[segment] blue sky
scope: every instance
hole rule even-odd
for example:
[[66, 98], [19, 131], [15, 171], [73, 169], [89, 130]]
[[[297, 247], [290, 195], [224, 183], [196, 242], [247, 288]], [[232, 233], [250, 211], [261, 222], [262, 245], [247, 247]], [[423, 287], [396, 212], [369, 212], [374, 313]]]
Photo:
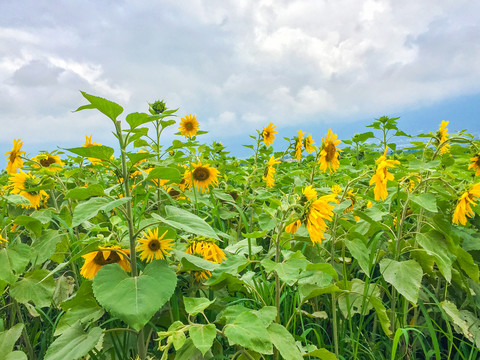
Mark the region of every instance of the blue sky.
[[[125, 112], [146, 111], [148, 102], [164, 98], [170, 108], [180, 108], [179, 115], [196, 114], [202, 130], [210, 131], [204, 141], [221, 140], [232, 153], [245, 155], [242, 145], [250, 143], [249, 135], [273, 121], [280, 133], [274, 149], [283, 150], [282, 136], [293, 137], [298, 129], [311, 133], [318, 144], [329, 127], [343, 140], [363, 131], [372, 120], [383, 115], [400, 118], [399, 128], [411, 134], [436, 130], [442, 120], [450, 121], [449, 132], [466, 128], [478, 138], [480, 131], [480, 45], [478, 38], [480, 31], [480, 1], [395, 0], [298, 0], [84, 1], [0, 1], [0, 125], [0, 150], [2, 154], [11, 149], [13, 138], [22, 138], [25, 149], [32, 157], [39, 149], [52, 150], [61, 147], [80, 146], [87, 135], [93, 134], [94, 142], [113, 144], [111, 122], [92, 111], [70, 112], [85, 103], [80, 90], [116, 101], [125, 108]], [[174, 138], [171, 131], [165, 138], [166, 144]]]

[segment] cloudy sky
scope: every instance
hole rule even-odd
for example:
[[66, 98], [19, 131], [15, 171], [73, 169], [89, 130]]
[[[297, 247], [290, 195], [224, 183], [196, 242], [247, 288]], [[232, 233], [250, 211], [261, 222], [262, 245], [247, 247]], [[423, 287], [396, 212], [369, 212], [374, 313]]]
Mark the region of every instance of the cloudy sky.
[[[80, 146], [86, 134], [93, 134], [93, 141], [113, 145], [111, 121], [91, 110], [75, 113], [71, 111], [86, 103], [79, 90], [116, 101], [125, 108], [125, 113], [147, 110], [149, 102], [164, 98], [169, 108], [180, 108], [178, 115], [196, 114], [202, 130], [210, 131], [203, 141], [221, 140], [234, 152], [251, 141], [247, 136], [273, 121], [282, 136], [293, 136], [299, 128], [312, 134], [318, 144], [329, 126], [343, 140], [364, 129], [373, 119], [384, 115], [400, 117], [400, 128], [412, 134], [437, 130], [441, 120], [450, 120], [449, 131], [467, 128], [478, 136], [480, 129], [480, 1], [446, 0], [225, 0], [105, 1], [69, 0], [48, 1], [0, 0], [0, 152], [9, 151], [14, 137], [24, 140], [24, 149], [32, 155], [39, 149], [52, 150], [57, 147]], [[283, 145], [279, 138], [276, 149], [280, 150]], [[168, 135], [165, 141], [171, 141], [174, 135]]]

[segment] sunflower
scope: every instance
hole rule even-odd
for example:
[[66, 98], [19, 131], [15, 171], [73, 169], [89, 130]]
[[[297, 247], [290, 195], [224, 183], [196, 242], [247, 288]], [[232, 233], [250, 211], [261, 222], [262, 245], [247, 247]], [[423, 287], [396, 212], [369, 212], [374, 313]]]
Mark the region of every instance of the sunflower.
[[[46, 168], [51, 171], [56, 172], [61, 171], [64, 164], [59, 156], [50, 154], [48, 153], [43, 153], [45, 154], [40, 154], [32, 158], [31, 160], [35, 162], [32, 166], [37, 169]], [[55, 166], [50, 166], [53, 165]]]
[[7, 157], [8, 162], [6, 168], [7, 173], [9, 174], [16, 173], [18, 168], [22, 168], [23, 164], [23, 160], [21, 159], [21, 155], [25, 154], [25, 152], [20, 150], [23, 144], [23, 142], [19, 139], [15, 140], [14, 138], [13, 143], [13, 148], [11, 151], [4, 153]]
[[476, 171], [475, 176], [480, 176], [480, 152], [470, 159], [471, 163], [472, 162], [469, 166], [468, 169], [472, 169]]
[[[102, 145], [95, 142], [92, 142], [92, 135], [89, 136], [85, 135], [86, 140], [83, 146], [84, 147], [100, 146]], [[96, 158], [88, 158], [92, 165], [96, 165], [101, 164], [101, 160]]]
[[[443, 143], [448, 139], [448, 129], [446, 128], [449, 123], [448, 121], [442, 120], [440, 127], [436, 134], [437, 137], [438, 145], [439, 146]], [[449, 150], [450, 144], [446, 143], [441, 147], [440, 152], [441, 156], [442, 155], [449, 152]]]
[[268, 123], [270, 124], [266, 127], [264, 127], [262, 132], [263, 140], [266, 146], [268, 147], [273, 144], [273, 142], [275, 138], [275, 134], [279, 133], [275, 130], [276, 126], [273, 126], [273, 123]]
[[[196, 240], [192, 241], [186, 250], [186, 253], [199, 256], [206, 260], [214, 263], [219, 264], [226, 259], [225, 253], [215, 243], [212, 239], [202, 237], [198, 237]], [[211, 275], [210, 271], [205, 270], [203, 271], [195, 271], [194, 273], [196, 281], [200, 281], [203, 279], [207, 280]]]
[[298, 130], [298, 137], [296, 143], [295, 158], [298, 160], [296, 161], [300, 161], [302, 153], [303, 137], [306, 133], [301, 130]]
[[179, 125], [179, 130], [182, 136], [186, 138], [191, 138], [191, 137], [196, 135], [198, 131], [199, 127], [199, 123], [196, 119], [195, 115], [187, 115], [183, 118], [181, 118], [180, 127]]
[[342, 188], [338, 185], [336, 184], [331, 187], [332, 193], [338, 195], [342, 192]]
[[306, 138], [305, 139], [305, 148], [307, 152], [309, 154], [315, 151], [315, 144], [314, 140], [313, 140], [311, 135], [310, 135]]
[[165, 259], [166, 256], [170, 256], [170, 252], [169, 254], [168, 251], [173, 249], [172, 245], [174, 240], [172, 239], [164, 239], [164, 237], [168, 231], [167, 229], [159, 238], [159, 229], [157, 228], [152, 231], [148, 228], [148, 234], [142, 231], [144, 238], [137, 240], [141, 245], [137, 246], [136, 248], [142, 261], [146, 259], [147, 262], [151, 262], [154, 258], [157, 259]]
[[302, 190], [304, 196], [303, 196], [301, 201], [305, 203], [305, 208], [301, 219], [296, 220], [285, 228], [285, 231], [291, 233], [295, 233], [303, 222], [305, 224], [313, 244], [319, 243], [320, 244], [325, 237], [323, 233], [327, 227], [325, 220], [332, 220], [334, 206], [329, 204], [331, 202], [337, 202], [336, 198], [337, 194], [330, 194], [317, 198], [316, 190], [311, 185]]
[[338, 168], [340, 164], [338, 158], [339, 160], [339, 152], [344, 152], [336, 147], [342, 142], [339, 140], [337, 140], [337, 135], [332, 133], [331, 129], [329, 128], [328, 132], [322, 140], [322, 145], [320, 155], [318, 162], [320, 165], [320, 170], [326, 173], [327, 167], [330, 173], [335, 172]]
[[480, 199], [480, 183], [476, 183], [478, 184], [473, 185], [471, 189], [463, 193], [459, 199], [453, 215], [452, 224], [459, 224], [466, 225], [467, 220], [465, 216], [472, 218], [475, 214], [472, 208], [472, 204], [474, 207], [476, 204], [475, 200]]
[[280, 163], [280, 159], [275, 159], [272, 155], [267, 164], [266, 173], [266, 175], [261, 179], [266, 180], [266, 184], [267, 188], [269, 188], [273, 187], [275, 182], [274, 175], [276, 171], [274, 167], [274, 165], [276, 165]]
[[109, 264], [118, 263], [125, 271], [130, 272], [130, 263], [127, 257], [131, 254], [129, 249], [123, 249], [119, 246], [111, 246], [109, 247], [99, 247], [99, 250], [82, 255], [85, 260], [85, 262], [80, 271], [80, 274], [85, 278], [93, 280], [97, 272], [105, 265]]
[[375, 184], [374, 192], [376, 201], [380, 200], [385, 200], [388, 195], [387, 188], [387, 184], [388, 180], [394, 180], [394, 175], [388, 172], [388, 167], [393, 167], [401, 163], [396, 160], [387, 160], [386, 154], [388, 150], [387, 146], [383, 155], [376, 160], [377, 166], [375, 174], [372, 177], [370, 181], [370, 185]]
[[202, 165], [200, 161], [196, 164], [194, 163], [190, 164], [195, 168], [192, 170], [186, 170], [184, 176], [185, 183], [188, 188], [192, 187], [192, 182], [198, 190], [199, 187], [204, 193], [210, 185], [214, 184], [218, 184], [218, 179], [219, 173], [216, 168], [212, 167], [208, 164]]
[[[1, 234], [0, 232], [0, 246], [4, 241], [6, 244], [7, 241]], [[0, 230], [1, 232], [1, 228]]]
[[23, 208], [33, 208], [37, 209], [39, 207], [42, 200], [47, 200], [49, 196], [44, 190], [34, 190], [36, 191], [28, 190], [38, 187], [40, 184], [39, 179], [34, 176], [34, 175], [21, 171], [12, 175], [11, 175], [9, 179], [11, 191], [13, 194], [17, 194], [21, 195], [26, 198], [30, 201], [30, 205], [22, 205]]

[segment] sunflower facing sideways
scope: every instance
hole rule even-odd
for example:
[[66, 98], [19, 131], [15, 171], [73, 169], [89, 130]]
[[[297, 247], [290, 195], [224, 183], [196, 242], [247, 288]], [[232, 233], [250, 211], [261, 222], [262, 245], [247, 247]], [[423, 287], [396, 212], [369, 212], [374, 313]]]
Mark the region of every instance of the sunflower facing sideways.
[[139, 256], [142, 261], [146, 259], [148, 263], [156, 259], [165, 259], [166, 256], [170, 256], [169, 250], [173, 250], [172, 246], [174, 239], [164, 239], [164, 237], [168, 231], [167, 229], [160, 237], [159, 234], [159, 229], [157, 228], [152, 231], [148, 228], [148, 234], [142, 231], [144, 238], [137, 240], [140, 245], [136, 247], [137, 251], [139, 252]]
[[199, 123], [196, 119], [195, 115], [187, 115], [183, 118], [181, 118], [180, 124], [179, 128], [180, 134], [186, 138], [190, 138], [196, 135], [198, 131], [199, 127]]
[[266, 181], [266, 185], [268, 189], [274, 186], [275, 180], [274, 175], [276, 171], [274, 167], [274, 165], [276, 165], [280, 163], [280, 159], [275, 159], [272, 155], [267, 164], [266, 173], [264, 177], [261, 178]]
[[305, 138], [305, 150], [310, 154], [315, 151], [315, 142], [310, 134], [309, 136]]
[[264, 127], [262, 132], [263, 140], [266, 146], [268, 147], [273, 144], [273, 142], [275, 138], [275, 134], [278, 133], [276, 130], [273, 130], [277, 127], [272, 125], [274, 124], [272, 123], [268, 123], [270, 124], [266, 127]]
[[99, 250], [88, 253], [81, 256], [86, 260], [79, 273], [85, 278], [93, 280], [98, 271], [105, 265], [117, 263], [127, 272], [131, 271], [130, 263], [127, 257], [131, 254], [129, 249], [123, 249], [119, 246], [110, 246], [108, 247], [99, 247]]
[[388, 195], [387, 184], [389, 180], [394, 180], [394, 175], [388, 172], [388, 167], [394, 168], [397, 165], [401, 163], [396, 160], [387, 160], [386, 154], [387, 156], [388, 147], [386, 147], [383, 155], [376, 160], [377, 166], [376, 170], [370, 181], [370, 185], [376, 184], [374, 188], [375, 201], [382, 200], [382, 201], [386, 199]]
[[28, 190], [36, 188], [40, 185], [40, 181], [34, 175], [21, 171], [18, 173], [16, 173], [10, 176], [9, 181], [12, 194], [18, 194], [28, 199], [31, 205], [22, 205], [23, 208], [31, 208], [38, 209], [41, 202], [48, 199], [49, 195], [43, 190]]
[[466, 217], [473, 218], [474, 214], [475, 214], [471, 206], [476, 206], [477, 203], [475, 202], [480, 196], [480, 183], [476, 183], [478, 184], [473, 185], [471, 189], [463, 193], [458, 200], [457, 205], [454, 211], [452, 222], [454, 224], [459, 224], [466, 225], [467, 221]]
[[[438, 147], [448, 139], [448, 131], [447, 126], [449, 123], [449, 121], [442, 120], [440, 127], [436, 134], [438, 143]], [[449, 152], [450, 150], [450, 144], [446, 143], [444, 144], [443, 144], [440, 150], [440, 154], [442, 155]]]
[[313, 244], [320, 244], [325, 237], [324, 232], [327, 228], [325, 220], [331, 221], [333, 217], [333, 210], [334, 206], [329, 203], [332, 202], [338, 202], [336, 199], [337, 194], [330, 194], [317, 198], [317, 193], [311, 184], [302, 190], [303, 195], [300, 202], [304, 205], [304, 210], [301, 219], [297, 219], [286, 227], [285, 231], [292, 234], [296, 232], [302, 223], [305, 223], [308, 233]]
[[61, 171], [64, 164], [59, 156], [47, 153], [43, 153], [36, 156], [31, 159], [34, 163], [32, 166], [37, 169], [45, 168], [49, 170], [50, 171], [56, 172]]
[[302, 153], [303, 141], [303, 137], [306, 133], [301, 130], [298, 130], [298, 135], [295, 148], [295, 157], [297, 161], [300, 161]]
[[472, 169], [476, 171], [475, 174], [475, 176], [480, 176], [480, 152], [470, 159], [471, 163], [468, 168], [469, 170]]
[[[219, 264], [226, 258], [224, 251], [216, 245], [213, 239], [208, 238], [200, 236], [192, 241], [186, 250], [186, 253], [189, 254], [196, 255], [206, 260], [214, 263]], [[195, 271], [194, 274], [196, 281], [207, 280], [211, 275], [210, 271], [205, 270], [203, 271]]]
[[7, 157], [8, 162], [6, 168], [6, 170], [8, 174], [12, 174], [17, 172], [17, 169], [22, 168], [23, 164], [23, 160], [21, 159], [21, 155], [25, 154], [25, 152], [20, 150], [23, 144], [23, 142], [19, 139], [14, 139], [13, 142], [13, 148], [11, 151], [4, 153]]
[[193, 166], [193, 170], [186, 170], [184, 174], [184, 178], [186, 187], [191, 188], [193, 183], [197, 189], [201, 189], [202, 192], [206, 192], [209, 186], [218, 184], [218, 179], [219, 173], [216, 168], [212, 167], [208, 164], [203, 164], [199, 161], [197, 164], [193, 163], [191, 165]]
[[336, 147], [342, 142], [339, 140], [337, 140], [337, 135], [332, 132], [330, 128], [322, 140], [322, 145], [320, 155], [318, 162], [320, 165], [320, 170], [325, 173], [328, 168], [329, 173], [336, 172], [340, 165], [339, 160], [339, 152], [344, 152]]

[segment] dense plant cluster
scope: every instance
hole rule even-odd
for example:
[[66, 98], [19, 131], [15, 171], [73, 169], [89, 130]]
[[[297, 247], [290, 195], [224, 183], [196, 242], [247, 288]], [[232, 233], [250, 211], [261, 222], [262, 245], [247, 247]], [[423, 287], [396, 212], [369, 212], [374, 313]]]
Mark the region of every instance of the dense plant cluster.
[[[436, 132], [411, 136], [398, 129], [397, 118], [380, 117], [373, 122], [370, 130], [342, 143], [330, 128], [319, 143], [300, 129], [282, 152], [273, 152], [277, 129], [271, 122], [252, 136], [252, 156], [247, 159], [232, 158], [219, 141], [207, 146], [199, 141], [202, 126], [192, 114], [176, 120], [177, 110], [168, 109], [163, 100], [150, 104], [149, 113], [131, 113], [120, 122], [121, 105], [82, 92], [88, 103], [77, 110], [96, 109], [112, 120], [118, 150], [97, 143], [88, 135], [83, 146], [26, 157], [20, 139], [14, 141], [1, 180], [0, 255], [0, 359], [294, 359], [480, 359], [480, 290], [479, 277], [480, 231], [480, 143], [465, 131], [450, 135], [445, 120]], [[162, 131], [176, 124], [179, 132], [171, 144], [161, 143]], [[409, 145], [397, 150], [396, 142]]]

